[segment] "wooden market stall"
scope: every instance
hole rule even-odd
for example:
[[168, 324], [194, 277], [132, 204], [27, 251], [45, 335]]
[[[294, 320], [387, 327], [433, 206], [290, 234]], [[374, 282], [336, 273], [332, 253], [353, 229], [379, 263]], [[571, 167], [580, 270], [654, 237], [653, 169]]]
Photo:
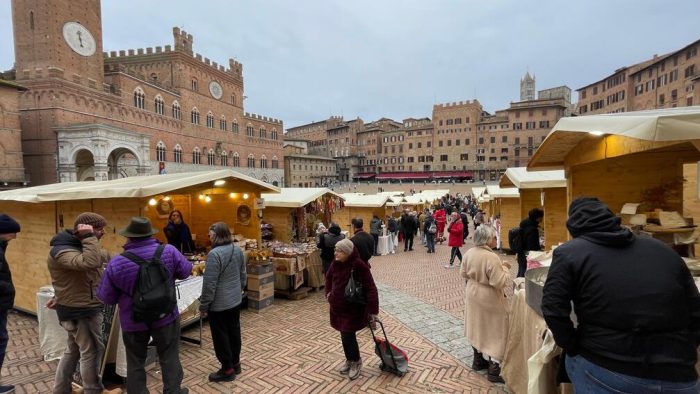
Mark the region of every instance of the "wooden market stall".
[[[507, 169], [500, 181], [500, 187], [516, 187], [520, 193], [520, 197], [517, 202], [517, 210], [501, 214], [502, 229], [506, 232], [510, 229], [518, 226], [521, 220], [525, 218], [530, 210], [534, 208], [540, 208], [544, 210], [543, 228], [545, 239], [545, 250], [549, 250], [552, 246], [568, 240], [568, 233], [566, 227], [567, 212], [568, 208], [566, 197], [566, 180], [563, 170], [541, 171], [528, 171], [526, 167], [515, 167]], [[506, 235], [504, 246], [509, 248]]]
[[308, 237], [314, 237], [317, 223], [323, 223], [327, 228], [333, 220], [333, 215], [344, 207], [344, 198], [327, 188], [282, 188], [279, 193], [264, 193], [262, 197], [264, 201], [263, 220], [267, 223], [272, 225], [273, 238], [278, 241], [287, 242], [304, 240]]
[[357, 217], [362, 218], [364, 223], [364, 229], [369, 232], [369, 226], [373, 215], [377, 215], [379, 218], [383, 218], [386, 211], [385, 205], [389, 200], [389, 196], [383, 195], [363, 195], [341, 194], [342, 197], [345, 198], [345, 207], [337, 213], [337, 222], [340, 226], [342, 230], [347, 231], [350, 237], [352, 236], [351, 219]]
[[386, 216], [394, 217], [395, 218], [399, 218], [403, 211], [403, 207], [405, 206], [406, 198], [401, 195], [394, 195], [389, 198], [386, 204], [385, 209], [385, 216], [381, 218], [384, 222]]
[[508, 230], [513, 227], [505, 227], [511, 225], [510, 218], [517, 216], [519, 212], [519, 193], [517, 188], [503, 188], [497, 185], [488, 185], [486, 193], [492, 200], [490, 201], [492, 212], [492, 217], [498, 216], [500, 221], [500, 225], [498, 229], [502, 247], [507, 247]]
[[176, 209], [181, 211], [195, 238], [198, 245], [207, 246], [209, 225], [220, 220], [228, 223], [234, 233], [256, 244], [260, 242], [260, 225], [255, 204], [262, 192], [276, 192], [278, 188], [231, 170], [211, 171], [123, 178], [109, 181], [75, 182], [55, 184], [0, 192], [0, 212], [6, 212], [20, 222], [22, 230], [8, 248], [7, 258], [13, 272], [13, 278], [17, 293], [15, 306], [32, 314], [36, 312], [36, 295], [39, 288], [51, 283], [46, 261], [50, 248], [49, 242], [53, 236], [64, 228], [72, 228], [74, 219], [80, 212], [91, 211], [101, 214], [107, 221], [106, 232], [100, 244], [112, 254], [121, 253], [125, 240], [117, 231], [127, 226], [133, 216], [145, 216], [151, 219], [154, 227], [160, 231], [156, 236], [162, 241], [166, 241], [162, 230], [167, 223], [169, 212]]

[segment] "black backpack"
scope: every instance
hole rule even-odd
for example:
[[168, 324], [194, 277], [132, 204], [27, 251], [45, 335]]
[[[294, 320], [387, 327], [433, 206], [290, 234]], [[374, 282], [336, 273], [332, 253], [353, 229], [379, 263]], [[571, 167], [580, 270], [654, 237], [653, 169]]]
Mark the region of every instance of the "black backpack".
[[125, 252], [121, 255], [140, 266], [132, 295], [133, 303], [132, 317], [134, 321], [145, 323], [149, 325], [163, 318], [171, 313], [177, 304], [174, 282], [170, 278], [170, 273], [166, 266], [162, 263], [161, 256], [165, 245], [160, 244], [157, 248], [153, 257], [148, 261], [130, 252]]
[[523, 251], [523, 232], [521, 227], [517, 227], [509, 230], [508, 235], [508, 239], [511, 252], [519, 253]]

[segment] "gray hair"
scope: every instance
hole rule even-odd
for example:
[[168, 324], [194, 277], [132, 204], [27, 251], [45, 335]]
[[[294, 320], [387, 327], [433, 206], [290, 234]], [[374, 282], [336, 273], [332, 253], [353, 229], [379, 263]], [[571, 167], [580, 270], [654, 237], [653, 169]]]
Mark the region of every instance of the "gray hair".
[[474, 242], [476, 246], [487, 245], [491, 240], [491, 239], [497, 235], [496, 230], [492, 226], [483, 224], [476, 229], [474, 236]]

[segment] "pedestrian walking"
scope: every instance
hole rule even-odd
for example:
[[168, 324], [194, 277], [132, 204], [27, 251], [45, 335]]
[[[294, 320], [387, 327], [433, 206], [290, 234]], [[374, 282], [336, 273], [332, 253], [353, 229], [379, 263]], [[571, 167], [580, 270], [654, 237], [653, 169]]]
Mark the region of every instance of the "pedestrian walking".
[[327, 232], [320, 235], [317, 246], [321, 251], [320, 255], [322, 262], [323, 273], [327, 273], [334, 258], [335, 245], [339, 241], [346, 238], [341, 232], [341, 229], [337, 223], [331, 223]]
[[[326, 276], [326, 297], [329, 304], [330, 323], [332, 327], [340, 332], [342, 345], [345, 355], [345, 361], [337, 371], [342, 374], [347, 374], [352, 381], [361, 375], [362, 362], [356, 333], [371, 324], [375, 324], [379, 312], [378, 293], [368, 264], [362, 260], [357, 249], [350, 240], [341, 240], [335, 246], [335, 258]], [[362, 285], [366, 304], [350, 303], [345, 296], [345, 287], [351, 279]]]
[[79, 365], [83, 391], [87, 394], [122, 393], [122, 389], [105, 390], [99, 370], [105, 349], [102, 336], [103, 304], [95, 295], [102, 276], [102, 271], [110, 259], [109, 253], [100, 246], [99, 242], [105, 233], [106, 219], [97, 213], [85, 212], [77, 216], [72, 229], [62, 231], [55, 235], [50, 242], [51, 249], [48, 258], [48, 267], [55, 295], [46, 306], [56, 310], [59, 323], [67, 335], [67, 346], [56, 369], [53, 393], [58, 394], [70, 393], [72, 389], [73, 375]]
[[457, 257], [460, 263], [462, 259], [462, 255], [460, 249], [464, 243], [464, 235], [463, 226], [460, 215], [456, 212], [453, 212], [450, 217], [447, 229], [448, 233], [448, 244], [451, 248], [450, 263], [444, 266], [446, 268], [453, 268], [454, 259]]
[[396, 219], [392, 216], [387, 216], [387, 229], [389, 233], [390, 238], [392, 247], [391, 248], [390, 253], [394, 254], [398, 246], [398, 231], [399, 227]]
[[207, 257], [203, 279], [199, 310], [202, 318], [209, 317], [210, 328], [216, 356], [221, 366], [219, 370], [209, 375], [209, 381], [213, 382], [232, 381], [241, 373], [241, 364], [240, 359], [241, 343], [240, 307], [242, 300], [242, 292], [247, 282], [246, 265], [246, 260], [241, 248], [233, 244], [232, 234], [227, 224], [223, 222], [216, 222], [209, 229], [209, 238], [211, 242], [212, 248]]
[[[148, 393], [146, 381], [145, 364], [148, 345], [152, 340], [155, 344], [162, 375], [164, 393], [173, 394], [186, 394], [190, 390], [181, 387], [183, 372], [179, 356], [179, 344], [180, 332], [179, 315], [175, 295], [174, 279], [186, 279], [191, 275], [192, 265], [173, 245], [162, 245], [152, 236], [158, 232], [153, 229], [150, 220], [144, 217], [133, 217], [126, 228], [118, 232], [128, 240], [124, 246], [125, 253], [112, 258], [107, 266], [98, 289], [98, 298], [110, 305], [118, 304], [121, 327], [127, 362], [127, 378], [126, 387], [128, 393]], [[158, 306], [158, 309], [144, 309], [144, 305], [140, 298], [133, 295], [137, 292], [166, 294], [167, 302]], [[167, 278], [142, 275], [142, 269], [151, 265], [155, 268], [164, 267], [167, 272]], [[143, 281], [136, 279], [143, 276], [149, 279]], [[153, 315], [163, 317], [152, 320]], [[163, 308], [169, 308], [169, 312], [164, 312]], [[142, 282], [150, 282], [154, 287]], [[163, 272], [159, 269], [149, 271]]]
[[492, 251], [496, 244], [496, 236], [495, 231], [492, 227], [485, 225], [477, 228], [473, 237], [475, 246], [466, 252], [460, 270], [461, 276], [466, 279], [465, 314], [464, 313], [465, 334], [467, 341], [472, 344], [474, 357], [471, 368], [476, 371], [487, 369], [487, 379], [492, 382], [505, 383], [500, 374], [500, 365], [503, 359], [508, 332], [508, 304], [504, 293], [504, 289], [510, 280], [509, 272], [510, 266], [507, 262], [501, 262], [500, 258]]
[[401, 226], [403, 231], [404, 245], [404, 252], [413, 250], [413, 243], [417, 225], [416, 226], [416, 221], [410, 214], [408, 210], [405, 211], [401, 218]]
[[430, 212], [428, 211], [425, 218], [424, 227], [423, 226], [425, 237], [426, 237], [427, 253], [435, 253], [435, 239], [437, 231], [437, 227], [434, 218]]
[[[9, 265], [6, 256], [8, 244], [11, 240], [15, 239], [20, 230], [20, 224], [11, 217], [5, 214], [0, 214], [0, 371], [4, 361], [7, 345], [9, 341], [7, 327], [8, 311], [14, 307], [15, 290]], [[0, 394], [7, 393], [14, 393], [15, 389], [13, 385], [6, 385], [4, 384], [0, 386]]]

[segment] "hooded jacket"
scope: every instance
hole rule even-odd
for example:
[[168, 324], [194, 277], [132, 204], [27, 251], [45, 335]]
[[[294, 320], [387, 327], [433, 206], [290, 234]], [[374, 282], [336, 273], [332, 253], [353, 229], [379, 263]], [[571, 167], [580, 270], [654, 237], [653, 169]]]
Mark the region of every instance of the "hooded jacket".
[[341, 232], [340, 228], [336, 226], [331, 226], [328, 232], [320, 236], [317, 246], [321, 251], [320, 258], [321, 256], [322, 261], [326, 261], [328, 262], [334, 260], [334, 250], [336, 243], [345, 238], [345, 237]]
[[520, 226], [522, 231], [523, 239], [523, 252], [521, 252], [526, 254], [527, 251], [537, 251], [541, 250], [539, 234], [538, 225], [537, 221], [529, 217], [521, 221]]
[[[686, 382], [698, 379], [694, 366], [697, 358], [696, 348], [700, 342], [700, 295], [687, 267], [676, 252], [658, 240], [636, 236], [627, 229], [620, 227], [620, 222], [605, 205], [595, 199], [580, 199], [571, 204], [567, 226], [574, 239], [555, 249], [544, 291], [542, 306], [543, 315], [557, 342], [571, 356], [579, 354], [588, 360], [606, 369], [623, 374], [649, 379]], [[572, 302], [579, 325], [575, 328], [570, 318]]]
[[51, 248], [47, 262], [57, 303], [57, 311], [59, 320], [68, 320], [92, 314], [96, 310], [102, 307], [102, 302], [97, 298], [96, 291], [102, 275], [102, 269], [109, 261], [109, 253], [100, 247], [98, 238], [92, 235], [79, 239], [72, 230], [65, 230], [55, 235], [50, 242]]
[[12, 308], [14, 304], [15, 294], [15, 289], [12, 280], [11, 272], [5, 256], [6, 249], [8, 244], [8, 240], [0, 240], [0, 310], [8, 310]]
[[379, 235], [381, 234], [381, 230], [382, 222], [379, 218], [373, 218], [370, 223], [370, 234], [375, 235]]

